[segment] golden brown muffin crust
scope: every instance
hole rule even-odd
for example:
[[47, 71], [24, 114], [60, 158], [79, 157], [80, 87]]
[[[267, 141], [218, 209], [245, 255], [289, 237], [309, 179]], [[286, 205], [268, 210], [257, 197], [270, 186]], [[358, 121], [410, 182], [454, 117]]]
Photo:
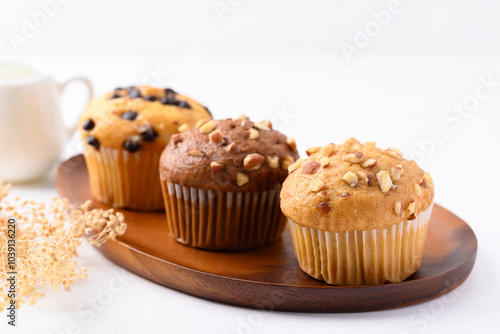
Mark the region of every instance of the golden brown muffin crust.
[[434, 185], [430, 176], [417, 166], [414, 161], [405, 160], [399, 150], [392, 148], [385, 150], [378, 149], [373, 142], [368, 142], [363, 145], [353, 137], [341, 145], [329, 144], [323, 147], [313, 147], [307, 150], [309, 158], [299, 160], [289, 167], [290, 174], [285, 181], [281, 193], [281, 207], [284, 214], [295, 223], [305, 226], [331, 232], [362, 231], [386, 227], [404, 220], [410, 220], [430, 206], [434, 195]]
[[101, 146], [116, 149], [125, 148], [132, 152], [136, 150], [162, 150], [168, 142], [172, 134], [177, 133], [179, 128], [185, 124], [189, 127], [194, 126], [198, 120], [211, 117], [207, 108], [192, 99], [177, 93], [170, 89], [163, 89], [147, 86], [137, 86], [139, 87], [119, 88], [98, 98], [92, 99], [81, 116], [78, 126], [83, 142], [97, 149]]
[[270, 190], [277, 184], [281, 184], [288, 174], [288, 166], [294, 162], [299, 156], [293, 139], [273, 130], [270, 122], [251, 122], [247, 117], [243, 116], [236, 120], [228, 119], [216, 121], [206, 120], [199, 122], [196, 127], [173, 136], [163, 153], [160, 162], [160, 170], [161, 178], [170, 182], [197, 188], [218, 190], [226, 192], [256, 192]]

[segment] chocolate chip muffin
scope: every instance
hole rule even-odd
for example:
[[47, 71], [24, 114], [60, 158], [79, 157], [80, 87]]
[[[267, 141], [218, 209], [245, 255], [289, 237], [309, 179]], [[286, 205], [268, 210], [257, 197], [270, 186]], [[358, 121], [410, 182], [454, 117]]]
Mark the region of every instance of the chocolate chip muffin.
[[341, 145], [329, 144], [323, 147], [312, 147], [307, 150], [308, 159], [302, 159], [289, 166], [290, 174], [284, 183], [281, 193], [281, 209], [290, 222], [296, 256], [303, 271], [315, 278], [337, 285], [355, 285], [382, 284], [386, 282], [400, 282], [415, 272], [420, 266], [427, 229], [433, 205], [434, 187], [431, 177], [416, 165], [414, 161], [405, 160], [401, 152], [393, 147], [385, 150], [377, 148], [373, 142], [362, 144], [352, 137]]
[[173, 136], [162, 155], [160, 163], [160, 175], [169, 230], [179, 242], [193, 247], [216, 250], [221, 249], [230, 249], [235, 250], [259, 247], [277, 241], [286, 226], [286, 219], [279, 209], [279, 194], [282, 183], [288, 174], [288, 168], [298, 157], [295, 141], [278, 132], [273, 130], [270, 122], [252, 122], [245, 115], [235, 120], [229, 119], [216, 121], [207, 119], [198, 122], [195, 127]]
[[98, 98], [92, 99], [79, 119], [79, 128], [85, 148], [84, 156], [88, 167], [92, 194], [97, 201], [116, 207], [143, 210], [159, 210], [164, 207], [158, 173], [158, 168], [160, 155], [173, 134], [195, 125], [198, 120], [212, 117], [209, 111], [199, 103], [168, 88], [163, 89], [146, 86], [119, 88]]

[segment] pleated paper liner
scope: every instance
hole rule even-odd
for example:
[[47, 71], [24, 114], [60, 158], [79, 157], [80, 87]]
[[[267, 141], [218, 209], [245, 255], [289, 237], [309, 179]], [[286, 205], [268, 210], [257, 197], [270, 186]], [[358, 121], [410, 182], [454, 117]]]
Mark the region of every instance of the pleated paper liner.
[[368, 231], [348, 231], [340, 233], [328, 232], [302, 226], [289, 220], [296, 257], [302, 270], [312, 277], [334, 285], [371, 285], [402, 281], [418, 270], [422, 259], [424, 245], [433, 204], [419, 214], [414, 220], [401, 222], [387, 227]]
[[92, 148], [87, 150], [84, 155], [89, 172], [91, 191], [94, 198], [99, 202], [115, 207], [139, 210], [160, 210], [164, 208], [164, 204], [162, 196], [158, 170], [159, 160], [161, 153], [156, 152], [140, 151], [134, 153], [130, 153], [126, 150], [101, 147], [98, 151]]
[[254, 248], [270, 244], [278, 240], [286, 226], [286, 219], [280, 209], [279, 199], [280, 188], [274, 188], [268, 191], [249, 193], [237, 193], [198, 189], [164, 181], [162, 185], [164, 195], [168, 226], [169, 231], [175, 238], [179, 242], [193, 247], [214, 250], [237, 250]]

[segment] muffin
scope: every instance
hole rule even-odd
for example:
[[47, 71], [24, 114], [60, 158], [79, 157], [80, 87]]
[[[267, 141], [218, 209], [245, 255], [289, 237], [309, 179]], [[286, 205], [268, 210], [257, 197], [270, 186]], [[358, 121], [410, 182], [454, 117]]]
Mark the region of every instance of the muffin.
[[194, 126], [198, 120], [212, 117], [209, 111], [199, 103], [170, 89], [163, 89], [146, 86], [119, 88], [98, 98], [91, 100], [80, 118], [78, 126], [85, 149], [84, 154], [89, 173], [91, 192], [96, 201], [115, 207], [142, 210], [160, 210], [164, 208], [158, 173], [159, 157], [172, 135], [187, 127]]
[[289, 167], [290, 174], [285, 181], [281, 193], [281, 209], [289, 220], [296, 257], [302, 270], [314, 278], [336, 285], [371, 285], [389, 282], [400, 282], [415, 272], [420, 266], [428, 225], [433, 205], [434, 187], [431, 177], [411, 161], [405, 160], [400, 151], [394, 148], [383, 150], [376, 147], [374, 142], [361, 143], [352, 137], [341, 145], [329, 144], [323, 147], [313, 147], [307, 150], [308, 159], [300, 159]]
[[273, 130], [270, 122], [253, 122], [243, 115], [236, 120], [228, 119], [216, 121], [210, 120], [202, 120], [193, 128], [178, 134], [173, 135], [160, 160], [160, 176], [163, 192], [169, 232], [181, 243], [194, 247], [215, 250], [236, 250], [260, 247], [277, 241], [286, 226], [286, 219], [280, 211], [279, 196], [281, 185], [288, 173], [288, 168], [298, 157], [295, 141], [278, 132]]

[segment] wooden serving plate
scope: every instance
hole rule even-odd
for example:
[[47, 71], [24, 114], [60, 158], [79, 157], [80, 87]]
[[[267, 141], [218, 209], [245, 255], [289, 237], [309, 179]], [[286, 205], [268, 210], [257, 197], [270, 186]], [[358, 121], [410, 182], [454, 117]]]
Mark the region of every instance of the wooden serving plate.
[[[473, 267], [477, 250], [477, 240], [471, 228], [462, 220], [439, 205], [435, 205], [430, 224], [421, 267], [416, 273], [403, 282], [376, 286], [331, 286], [310, 277], [301, 271], [296, 260], [289, 231], [285, 232], [281, 240], [272, 245], [254, 250], [231, 252], [218, 252], [195, 249], [177, 243], [167, 232], [164, 212], [142, 212], [122, 210], [128, 225], [126, 233], [115, 241], [108, 241], [98, 250], [113, 262], [154, 282], [186, 293], [213, 300], [242, 306], [272, 310], [310, 312], [353, 312], [378, 310], [401, 307], [418, 303], [438, 297], [456, 288], [467, 278]], [[61, 197], [67, 197], [71, 203], [79, 203], [91, 198], [87, 169], [82, 155], [78, 155], [60, 165], [56, 178], [56, 184]], [[95, 202], [95, 207], [105, 207]]]

